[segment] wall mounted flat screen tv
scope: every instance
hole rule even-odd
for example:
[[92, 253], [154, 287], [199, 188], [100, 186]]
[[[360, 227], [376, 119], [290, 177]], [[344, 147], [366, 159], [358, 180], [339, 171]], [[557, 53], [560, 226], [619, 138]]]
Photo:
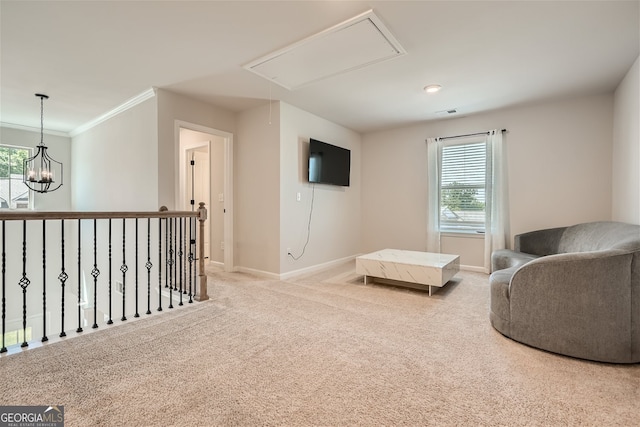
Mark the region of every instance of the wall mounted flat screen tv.
[[335, 185], [340, 186], [350, 186], [350, 150], [332, 145], [315, 139], [310, 139], [309, 154], [309, 182]]

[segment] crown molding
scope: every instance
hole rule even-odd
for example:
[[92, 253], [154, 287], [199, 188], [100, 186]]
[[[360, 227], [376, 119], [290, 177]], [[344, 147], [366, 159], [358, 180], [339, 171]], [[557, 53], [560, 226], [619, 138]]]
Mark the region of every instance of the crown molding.
[[[35, 127], [16, 124], [4, 122], [0, 122], [0, 127], [9, 128], [25, 131], [34, 132], [39, 134], [42, 130], [38, 127]], [[62, 131], [50, 130], [45, 128], [43, 131], [44, 134], [65, 137], [69, 138], [70, 134], [66, 132]]]
[[69, 132], [69, 136], [74, 137], [117, 115], [145, 101], [156, 96], [156, 88], [152, 87], [138, 95], [126, 101], [122, 104], [94, 119], [84, 124]]

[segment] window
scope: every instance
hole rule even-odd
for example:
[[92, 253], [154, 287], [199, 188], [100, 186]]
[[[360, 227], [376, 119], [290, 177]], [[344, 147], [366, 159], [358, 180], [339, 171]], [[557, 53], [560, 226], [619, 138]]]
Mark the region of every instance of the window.
[[32, 340], [32, 327], [26, 327], [26, 339], [24, 335], [25, 330], [22, 328], [6, 332], [4, 335], [4, 343], [6, 347], [24, 342], [28, 342]]
[[485, 199], [487, 146], [484, 140], [471, 142], [453, 142], [443, 145], [441, 157], [440, 196], [440, 231], [473, 232], [485, 232]]
[[23, 174], [24, 160], [31, 156], [31, 148], [0, 145], [0, 208], [19, 209], [27, 209], [31, 208], [31, 203], [30, 191], [23, 181]]

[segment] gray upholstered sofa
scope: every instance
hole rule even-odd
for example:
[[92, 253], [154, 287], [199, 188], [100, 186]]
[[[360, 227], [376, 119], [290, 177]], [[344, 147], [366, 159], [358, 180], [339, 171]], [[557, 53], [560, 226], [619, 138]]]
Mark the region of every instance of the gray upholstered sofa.
[[491, 296], [490, 321], [494, 328], [506, 336], [534, 347], [574, 357], [612, 363], [640, 363], [640, 225], [612, 222], [594, 222], [565, 227], [535, 231], [515, 236], [514, 250], [499, 250], [492, 253]]

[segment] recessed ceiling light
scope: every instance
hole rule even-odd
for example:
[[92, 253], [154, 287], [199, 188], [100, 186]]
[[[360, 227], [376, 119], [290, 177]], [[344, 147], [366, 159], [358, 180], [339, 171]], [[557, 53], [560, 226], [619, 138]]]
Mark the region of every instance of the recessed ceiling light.
[[424, 91], [428, 93], [434, 93], [440, 91], [442, 87], [439, 85], [435, 84], [433, 85], [429, 85], [424, 87]]

